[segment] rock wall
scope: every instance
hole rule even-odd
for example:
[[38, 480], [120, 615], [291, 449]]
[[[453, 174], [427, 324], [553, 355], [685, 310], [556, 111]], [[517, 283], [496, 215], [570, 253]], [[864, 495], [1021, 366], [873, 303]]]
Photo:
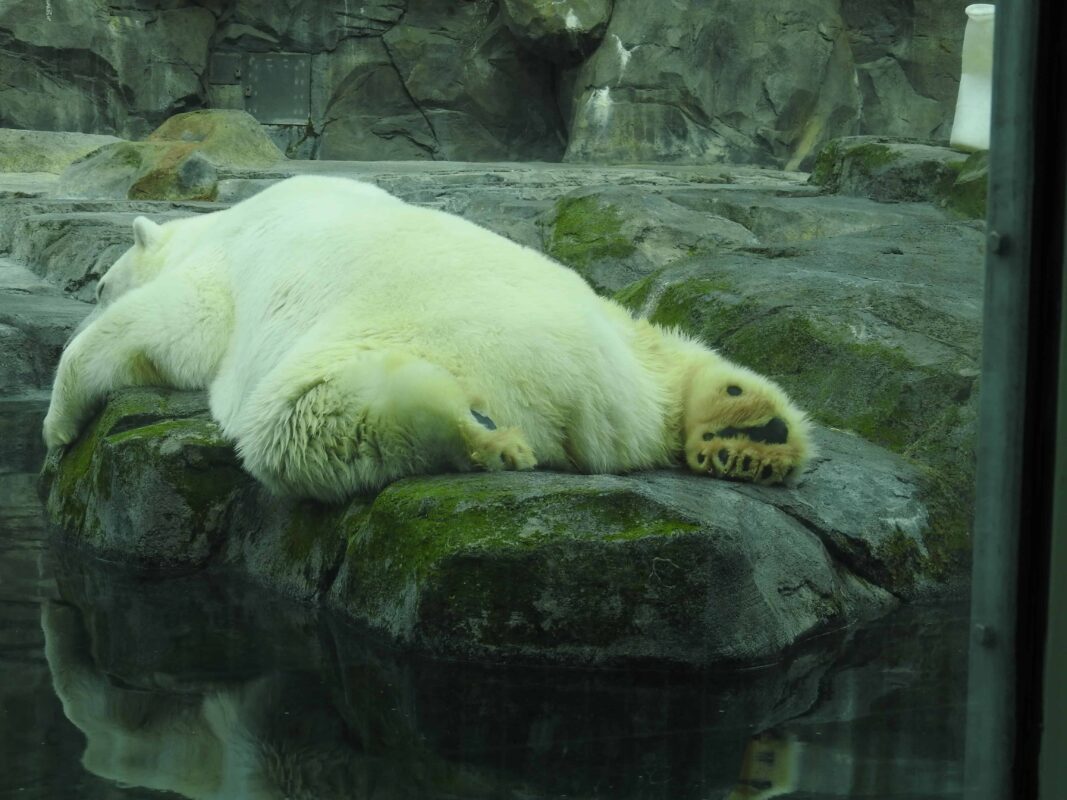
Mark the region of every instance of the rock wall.
[[290, 156], [327, 159], [556, 160], [610, 162], [734, 162], [808, 168], [816, 149], [829, 138], [866, 133], [946, 140], [954, 106], [966, 0], [693, 0], [659, 4], [640, 0], [299, 0], [108, 0], [8, 0], [0, 10], [0, 127], [82, 131], [139, 138], [176, 112], [205, 107], [245, 109], [269, 128], [275, 140]]

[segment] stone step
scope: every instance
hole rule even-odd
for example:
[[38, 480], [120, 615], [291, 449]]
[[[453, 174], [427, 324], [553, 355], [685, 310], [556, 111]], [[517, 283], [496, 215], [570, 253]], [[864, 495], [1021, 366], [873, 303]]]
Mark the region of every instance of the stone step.
[[23, 266], [5, 258], [0, 258], [0, 391], [6, 394], [31, 389], [42, 389], [50, 385], [54, 368], [64, 345], [76, 327], [90, 311], [93, 306], [67, 296], [59, 289]]
[[206, 203], [185, 203], [181, 204], [141, 201], [72, 200], [39, 197], [30, 199], [14, 198], [0, 199], [0, 254], [27, 267], [76, 298], [88, 301], [93, 300], [96, 281], [132, 243], [132, 223], [135, 216], [146, 215], [160, 222], [224, 207]]

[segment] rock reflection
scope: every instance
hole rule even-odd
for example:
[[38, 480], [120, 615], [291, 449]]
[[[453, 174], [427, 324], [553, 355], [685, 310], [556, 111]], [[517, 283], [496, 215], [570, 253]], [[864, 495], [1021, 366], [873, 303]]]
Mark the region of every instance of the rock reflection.
[[[216, 575], [163, 580], [116, 571], [77, 556], [58, 560], [60, 601], [42, 606], [45, 654], [65, 715], [86, 737], [82, 764], [91, 773], [123, 785], [170, 791], [191, 798], [614, 798], [683, 798], [881, 797], [898, 790], [925, 797], [953, 797], [961, 756], [963, 654], [944, 637], [953, 620], [907, 621], [824, 638], [775, 668], [709, 675], [483, 667], [408, 657], [337, 622]], [[945, 738], [941, 747], [930, 742], [931, 734]]]
[[961, 798], [966, 682], [966, 612], [961, 608], [953, 615], [935, 611], [929, 619], [915, 609], [903, 618], [855, 633], [849, 647], [822, 682], [820, 700], [807, 712], [750, 738], [742, 762], [740, 778], [727, 800], [767, 800], [778, 797], [831, 798]]

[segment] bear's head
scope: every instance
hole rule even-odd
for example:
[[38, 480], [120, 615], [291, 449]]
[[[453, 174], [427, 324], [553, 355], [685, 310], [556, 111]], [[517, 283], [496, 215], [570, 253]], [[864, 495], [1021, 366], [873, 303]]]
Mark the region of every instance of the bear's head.
[[99, 281], [96, 288], [97, 303], [100, 308], [105, 307], [129, 291], [145, 284], [157, 276], [162, 268], [164, 260], [164, 245], [167, 238], [165, 227], [156, 223], [140, 215], [133, 222], [134, 243], [114, 264]]

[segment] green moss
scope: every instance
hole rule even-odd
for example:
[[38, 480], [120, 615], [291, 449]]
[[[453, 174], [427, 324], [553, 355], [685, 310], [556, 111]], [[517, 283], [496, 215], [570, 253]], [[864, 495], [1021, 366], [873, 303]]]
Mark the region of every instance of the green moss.
[[216, 424], [210, 420], [193, 418], [195, 419], [166, 419], [122, 431], [105, 437], [108, 444], [117, 445], [131, 441], [159, 440], [168, 437], [178, 437], [182, 444], [203, 447], [229, 447], [228, 443], [222, 436]]
[[302, 564], [308, 562], [317, 546], [329, 549], [329, 545], [337, 541], [340, 537], [338, 521], [344, 512], [342, 509], [308, 500], [296, 501], [287, 508], [287, 520], [282, 536], [283, 554], [288, 561]]
[[496, 561], [509, 559], [553, 546], [570, 547], [565, 543], [594, 542], [601, 546], [614, 542], [633, 542], [653, 537], [660, 539], [698, 531], [699, 526], [687, 519], [663, 519], [662, 509], [642, 496], [579, 487], [568, 481], [547, 494], [519, 494], [496, 481], [478, 477], [442, 477], [400, 481], [386, 488], [375, 500], [369, 516], [348, 526], [350, 567], [355, 576], [356, 602], [361, 605], [393, 607], [408, 588], [433, 579], [450, 560], [463, 555]]
[[945, 468], [923, 467], [919, 498], [930, 514], [929, 525], [924, 533], [923, 540], [928, 552], [928, 563], [931, 577], [940, 580], [952, 574], [962, 574], [969, 566], [975, 497], [973, 471], [968, 472], [958, 464]]
[[827, 142], [820, 151], [816, 157], [810, 178], [810, 182], [821, 186], [827, 186], [836, 180], [838, 161], [840, 157], [840, 141], [835, 139]]
[[593, 196], [561, 198], [555, 205], [550, 235], [545, 250], [552, 257], [586, 276], [590, 265], [596, 261], [625, 258], [635, 253], [635, 244], [621, 233], [622, 220], [616, 208], [609, 204], [603, 203]]
[[613, 295], [613, 299], [621, 305], [634, 312], [640, 311], [644, 306], [656, 284], [659, 272], [657, 272], [623, 288]]
[[[729, 285], [722, 281], [709, 279], [692, 279], [667, 286], [659, 297], [650, 319], [654, 323], [670, 328], [678, 328], [698, 334], [714, 345], [714, 339], [708, 337], [711, 332], [708, 322], [712, 322], [718, 330], [729, 327], [729, 320], [741, 320], [749, 306], [742, 302], [727, 302], [726, 297], [736, 298], [732, 295]], [[714, 321], [706, 319], [708, 310], [713, 307], [717, 317]]]
[[887, 568], [890, 580], [890, 585], [897, 589], [906, 590], [914, 585], [917, 577], [922, 574], [925, 560], [921, 551], [916, 541], [898, 528], [885, 542], [877, 555], [879, 559]]
[[872, 176], [882, 168], [898, 160], [899, 156], [890, 146], [873, 142], [858, 144], [850, 143], [847, 138], [832, 140], [825, 145], [816, 157], [810, 180], [814, 184], [826, 187], [832, 191], [837, 191], [840, 178], [846, 170], [854, 174]]
[[988, 152], [974, 153], [965, 161], [958, 165], [960, 174], [950, 185], [943, 187], [941, 193], [946, 207], [955, 213], [967, 218], [984, 219], [986, 215], [988, 186]]

